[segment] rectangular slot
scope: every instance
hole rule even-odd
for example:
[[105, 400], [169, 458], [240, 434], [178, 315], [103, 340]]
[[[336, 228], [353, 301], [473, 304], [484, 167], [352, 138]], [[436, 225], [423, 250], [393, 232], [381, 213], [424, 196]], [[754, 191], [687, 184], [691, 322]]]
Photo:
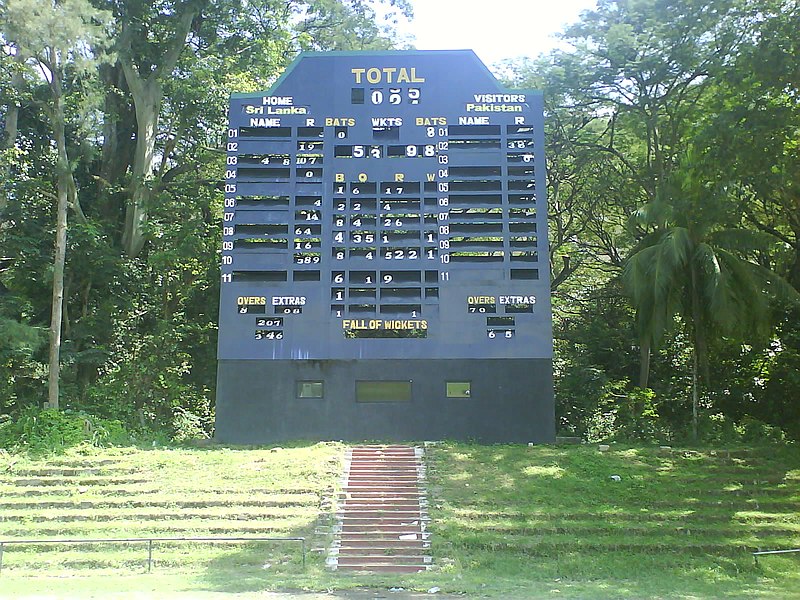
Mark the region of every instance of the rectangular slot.
[[289, 166], [291, 158], [289, 154], [240, 154], [238, 157], [238, 165], [262, 165], [285, 166]]
[[376, 296], [376, 288], [350, 288], [348, 292], [348, 298], [352, 300], [359, 300], [363, 301], [368, 300], [375, 300]]
[[499, 180], [456, 180], [449, 183], [449, 188], [451, 192], [478, 191], [476, 192], [487, 191], [502, 190], [502, 182]]
[[318, 179], [323, 176], [323, 169], [318, 167], [304, 167], [302, 168], [297, 168], [295, 172], [296, 178], [301, 180]]
[[312, 127], [302, 126], [297, 128], [297, 134], [299, 138], [322, 138], [324, 135], [324, 131], [323, 127]]
[[[419, 284], [421, 281], [421, 271], [380, 271], [381, 281], [384, 285], [389, 284], [397, 285], [404, 284]], [[438, 274], [434, 281], [438, 280]]]
[[451, 194], [449, 197], [450, 207], [457, 206], [461, 207], [465, 206], [482, 205], [502, 205], [502, 195], [498, 194], [473, 194], [469, 195], [461, 194]]
[[286, 271], [265, 271], [233, 271], [232, 277], [233, 281], [242, 282], [286, 282], [288, 278]]
[[300, 154], [298, 153], [296, 157], [295, 164], [299, 166], [322, 166], [324, 159], [324, 154]]
[[510, 314], [514, 314], [533, 313], [534, 304], [529, 303], [514, 303], [510, 304], [505, 304], [505, 313]]
[[471, 398], [471, 382], [465, 381], [446, 381], [446, 398]]
[[354, 195], [360, 194], [375, 195], [377, 188], [377, 184], [374, 182], [362, 182], [358, 183], [354, 182], [351, 182], [349, 187], [350, 193]]
[[500, 135], [501, 131], [499, 125], [449, 125], [448, 132], [449, 136], [462, 136], [485, 135]]
[[[266, 304], [237, 304], [237, 312], [240, 314], [265, 314], [266, 310]], [[242, 297], [238, 300], [241, 301]]]
[[243, 127], [239, 127], [239, 136], [253, 138], [264, 137], [268, 138], [283, 137], [287, 138], [291, 137], [291, 127], [251, 127], [245, 126]]
[[257, 249], [269, 251], [272, 250], [281, 250], [288, 249], [288, 239], [284, 238], [246, 238], [234, 240], [234, 249]]
[[360, 105], [364, 104], [365, 98], [365, 92], [364, 88], [351, 88], [351, 104]]
[[450, 236], [489, 235], [493, 233], [502, 234], [503, 227], [501, 222], [491, 222], [487, 223], [476, 222], [472, 223], [452, 223], [450, 226]]
[[449, 177], [476, 177], [501, 176], [501, 168], [498, 166], [465, 166], [461, 167], [457, 166], [451, 166], [449, 169]]
[[283, 327], [284, 321], [282, 317], [257, 317], [256, 320], [256, 326], [263, 328], [278, 328]]
[[382, 126], [374, 127], [372, 129], [373, 135], [373, 139], [377, 140], [394, 141], [399, 140], [400, 136], [400, 126]]
[[293, 281], [298, 282], [302, 282], [311, 281], [316, 282], [321, 280], [321, 274], [319, 270], [310, 270], [306, 271], [293, 271]]
[[237, 234], [264, 235], [286, 235], [288, 232], [288, 224], [240, 224], [234, 226], [234, 233]]
[[420, 182], [381, 182], [380, 186], [381, 194], [384, 198], [387, 196], [412, 195], [418, 195], [420, 191]]
[[395, 288], [382, 288], [380, 291], [380, 297], [382, 302], [388, 301], [395, 302], [405, 302], [412, 301], [420, 302], [422, 297], [420, 288]]
[[237, 178], [241, 180], [285, 179], [290, 178], [290, 169], [281, 167], [265, 167], [263, 168], [239, 168], [237, 171]]
[[[351, 258], [355, 259], [360, 258], [368, 260], [373, 260], [377, 257], [377, 252], [375, 247], [367, 247], [363, 248], [357, 248], [351, 249], [349, 254]], [[333, 257], [338, 259], [338, 255]]]
[[537, 232], [537, 226], [536, 222], [530, 221], [532, 222], [515, 222], [509, 223], [509, 231], [512, 233], [518, 233], [533, 234]]
[[322, 196], [301, 196], [299, 195], [295, 197], [295, 206], [300, 207], [322, 207]]
[[539, 269], [513, 269], [512, 267], [510, 275], [512, 280], [539, 280]]
[[506, 125], [506, 131], [507, 135], [531, 135], [534, 133], [534, 129], [532, 125]]
[[531, 150], [534, 146], [534, 141], [531, 139], [509, 139], [506, 145], [507, 149], [512, 150]]
[[237, 207], [279, 208], [288, 207], [289, 203], [289, 196], [277, 195], [263, 196], [245, 196], [241, 197], [236, 200]]
[[520, 166], [508, 167], [508, 175], [511, 176], [528, 177], [532, 178], [535, 173], [534, 165], [530, 164], [525, 166]]
[[351, 339], [423, 339], [427, 337], [427, 330], [423, 329], [401, 329], [397, 330], [391, 329], [377, 329], [373, 330], [367, 329], [360, 329], [356, 330], [345, 331], [345, 337]]
[[509, 152], [506, 156], [507, 163], [513, 164], [522, 163], [530, 163], [532, 164], [535, 159], [534, 153], [530, 152]]
[[535, 189], [535, 182], [532, 180], [508, 180], [508, 189], [511, 191], [531, 191]]
[[296, 398], [310, 398], [321, 399], [324, 395], [324, 385], [322, 381], [296, 381]]
[[511, 251], [511, 262], [538, 262], [538, 253], [534, 251]]
[[491, 139], [450, 139], [448, 147], [449, 151], [476, 150], [486, 150], [499, 149], [501, 146], [501, 142], [499, 138]]
[[374, 285], [376, 281], [376, 271], [350, 271], [348, 280], [350, 284], [365, 285]]
[[503, 262], [504, 258], [504, 252], [500, 251], [490, 252], [483, 252], [475, 251], [473, 252], [450, 252], [450, 258], [451, 262], [466, 263], [470, 262], [475, 263]]
[[351, 314], [361, 314], [359, 315], [368, 314], [372, 315], [376, 314], [376, 304], [352, 304], [348, 306], [348, 312]]
[[304, 223], [295, 225], [294, 233], [298, 236], [319, 236], [321, 233], [321, 225], [311, 225]]
[[535, 208], [531, 207], [525, 208], [510, 208], [509, 213], [510, 218], [515, 219], [530, 219], [536, 217], [536, 212]]
[[509, 203], [513, 205], [516, 204], [535, 205], [536, 199], [534, 194], [509, 194]]
[[[412, 317], [412, 319], [417, 319], [422, 309], [420, 304], [385, 304], [380, 306], [380, 313], [383, 314], [394, 315], [405, 318]], [[412, 321], [411, 325], [407, 321], [401, 321], [395, 324], [395, 328], [402, 326], [402, 327], [411, 326], [417, 327], [420, 324]]]
[[515, 326], [515, 317], [496, 317], [487, 317], [487, 326]]
[[279, 340], [283, 339], [284, 335], [283, 331], [277, 330], [256, 330], [254, 336], [256, 340]]
[[490, 339], [509, 339], [515, 337], [515, 331], [512, 329], [487, 329], [487, 337]]
[[[349, 201], [349, 209], [354, 212], [358, 213], [373, 212], [377, 209], [377, 200], [374, 198], [351, 198]], [[375, 217], [369, 217], [364, 220], [365, 223], [370, 221], [374, 223]], [[355, 225], [358, 227], [362, 225]]]

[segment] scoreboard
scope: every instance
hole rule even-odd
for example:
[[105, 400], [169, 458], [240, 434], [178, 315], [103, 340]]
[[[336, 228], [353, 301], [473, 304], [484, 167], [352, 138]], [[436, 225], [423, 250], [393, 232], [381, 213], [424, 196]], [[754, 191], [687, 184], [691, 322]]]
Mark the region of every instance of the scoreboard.
[[326, 439], [480, 439], [488, 441], [551, 441], [553, 437], [552, 349], [541, 93], [503, 88], [471, 51], [303, 53], [269, 91], [231, 96], [225, 172], [218, 359], [217, 436], [221, 441], [255, 443], [297, 438]]

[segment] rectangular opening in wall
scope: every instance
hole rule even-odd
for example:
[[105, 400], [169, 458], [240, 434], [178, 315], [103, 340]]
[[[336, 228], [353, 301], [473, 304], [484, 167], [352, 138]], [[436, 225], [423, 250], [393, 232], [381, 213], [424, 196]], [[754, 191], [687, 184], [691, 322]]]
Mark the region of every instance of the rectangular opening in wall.
[[356, 381], [356, 401], [365, 403], [370, 402], [409, 402], [411, 399], [412, 385], [412, 381]]
[[323, 398], [323, 381], [296, 381], [296, 392], [297, 398]]
[[471, 398], [471, 382], [457, 381], [446, 381], [446, 396], [449, 398]]

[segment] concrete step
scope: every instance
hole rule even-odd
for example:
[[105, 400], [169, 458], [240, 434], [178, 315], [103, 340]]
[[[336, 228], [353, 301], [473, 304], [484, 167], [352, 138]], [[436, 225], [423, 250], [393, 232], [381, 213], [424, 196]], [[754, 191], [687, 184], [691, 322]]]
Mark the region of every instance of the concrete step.
[[382, 564], [378, 565], [373, 564], [369, 565], [343, 565], [336, 567], [340, 570], [345, 571], [363, 571], [375, 573], [412, 573], [421, 572], [427, 570], [428, 566], [412, 565]]
[[350, 452], [339, 498], [339, 508], [337, 512], [337, 534], [327, 563], [332, 567], [345, 570], [396, 573], [426, 570], [431, 563], [429, 535], [426, 531], [428, 519], [426, 512], [427, 500], [420, 484], [426, 471], [420, 460], [421, 454], [416, 448], [397, 446], [383, 447], [370, 446], [355, 448]]
[[346, 553], [357, 553], [361, 552], [368, 553], [373, 549], [383, 550], [384, 549], [407, 549], [416, 551], [429, 548], [430, 544], [425, 540], [408, 540], [388, 539], [385, 538], [381, 539], [370, 539], [362, 540], [356, 539], [352, 540], [342, 541], [338, 548], [339, 554]]
[[365, 554], [363, 555], [351, 555], [339, 556], [338, 566], [350, 565], [387, 564], [395, 563], [405, 565], [418, 565], [424, 567], [431, 562], [430, 557], [419, 554], [415, 555], [392, 554], [388, 555], [377, 555]]

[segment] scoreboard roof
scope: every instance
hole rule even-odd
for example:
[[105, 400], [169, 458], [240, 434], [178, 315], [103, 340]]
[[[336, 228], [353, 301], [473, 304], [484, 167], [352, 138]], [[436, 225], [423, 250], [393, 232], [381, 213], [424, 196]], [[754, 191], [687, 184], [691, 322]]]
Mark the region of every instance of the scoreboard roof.
[[[393, 59], [413, 59], [415, 65], [424, 65], [425, 69], [436, 73], [439, 79], [437, 87], [446, 91], [450, 88], [446, 85], [466, 81], [472, 86], [482, 81], [496, 91], [512, 91], [502, 85], [472, 50], [403, 50], [362, 52], [358, 51], [302, 52], [293, 61], [271, 87], [264, 91], [243, 93], [232, 93], [231, 98], [258, 98], [279, 90], [286, 91], [282, 86], [286, 80], [305, 81], [307, 85], [313, 88], [326, 81], [330, 85], [349, 84], [351, 80], [351, 69], [360, 66], [365, 69], [392, 67]], [[541, 91], [530, 89], [513, 89], [533, 95], [541, 95]], [[433, 82], [426, 79], [425, 83], [428, 88]], [[424, 76], [420, 67], [417, 77]], [[386, 80], [379, 82], [385, 84], [393, 82]], [[392, 73], [398, 77], [400, 73]]]

